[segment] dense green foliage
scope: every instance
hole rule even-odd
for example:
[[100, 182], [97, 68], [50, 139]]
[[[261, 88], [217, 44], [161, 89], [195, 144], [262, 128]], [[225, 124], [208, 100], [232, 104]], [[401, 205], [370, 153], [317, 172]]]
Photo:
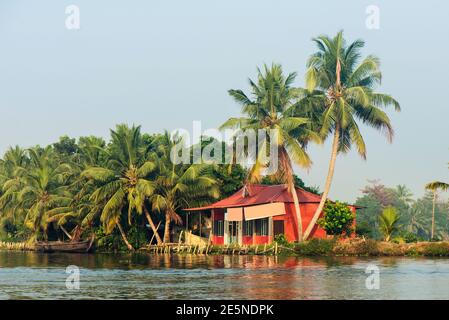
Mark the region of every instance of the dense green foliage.
[[[413, 242], [416, 240], [431, 240], [431, 223], [433, 203], [433, 194], [429, 191], [422, 197], [415, 200], [409, 189], [403, 185], [399, 185], [393, 188], [385, 186], [378, 181], [370, 181], [369, 185], [362, 189], [362, 195], [356, 201], [356, 205], [363, 207], [357, 211], [357, 234], [379, 239], [383, 238], [380, 228], [380, 222], [379, 217], [384, 209], [390, 207], [394, 207], [399, 217], [398, 223], [400, 227], [395, 237], [401, 237], [406, 242]], [[442, 198], [437, 198], [435, 202], [435, 238], [444, 240], [449, 238], [449, 218], [448, 203]]]
[[332, 253], [335, 245], [335, 240], [331, 239], [312, 239], [309, 241], [300, 243], [295, 246], [295, 250], [301, 255], [306, 255], [310, 256], [319, 255], [328, 255]]
[[179, 215], [184, 207], [209, 203], [219, 197], [222, 188], [226, 194], [234, 192], [240, 187], [245, 170], [235, 164], [229, 175], [224, 175], [221, 169], [212, 165], [179, 165], [174, 168], [166, 155], [170, 152], [170, 138], [167, 134], [157, 135], [142, 134], [138, 126], [118, 125], [111, 133], [111, 140], [107, 142], [98, 137], [80, 137], [77, 141], [64, 135], [57, 143], [44, 147], [37, 146], [29, 149], [14, 147], [8, 149], [0, 163], [0, 238], [7, 241], [62, 240], [72, 238], [88, 237], [91, 233], [95, 233], [100, 248], [111, 250], [130, 249], [147, 244], [155, 230], [147, 224], [162, 224], [155, 236], [168, 228], [171, 221], [182, 223]]
[[343, 235], [349, 236], [352, 232], [352, 226], [354, 219], [354, 214], [350, 209], [347, 204], [337, 201], [334, 203], [328, 201], [323, 209], [324, 213], [323, 218], [318, 220], [318, 224], [325, 230], [327, 234], [332, 235]]
[[400, 219], [396, 209], [392, 207], [387, 207], [389, 208], [384, 209], [382, 213], [379, 217], [379, 229], [382, 234], [385, 241], [390, 241], [393, 235], [399, 231], [399, 219]]
[[[155, 135], [142, 134], [139, 126], [118, 125], [111, 133], [111, 140], [107, 142], [97, 136], [81, 137], [77, 140], [63, 135], [58, 142], [45, 147], [38, 146], [28, 149], [13, 147], [8, 149], [0, 163], [1, 182], [0, 201], [0, 241], [65, 240], [72, 238], [89, 237], [93, 232], [96, 236], [97, 247], [104, 250], [134, 249], [146, 245], [155, 234], [155, 241], [170, 241], [171, 223], [182, 224], [182, 208], [202, 205], [230, 195], [241, 188], [248, 174], [247, 170], [238, 165], [172, 165], [168, 155], [173, 142], [167, 133]], [[298, 185], [307, 188], [301, 180], [295, 176]], [[274, 183], [271, 179], [265, 183]]]

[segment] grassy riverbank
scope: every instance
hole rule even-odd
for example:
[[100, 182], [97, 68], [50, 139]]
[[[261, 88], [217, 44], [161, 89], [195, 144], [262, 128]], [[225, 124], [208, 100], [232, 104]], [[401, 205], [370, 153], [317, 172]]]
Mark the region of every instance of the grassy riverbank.
[[296, 243], [248, 246], [230, 245], [226, 246], [220, 245], [214, 245], [201, 247], [197, 246], [154, 246], [146, 248], [142, 248], [141, 251], [155, 253], [203, 254], [260, 255], [312, 256], [442, 256], [449, 257], [449, 242], [433, 242], [399, 243], [376, 241], [378, 240], [358, 238], [359, 239], [348, 239], [341, 241], [333, 239], [315, 239], [297, 244]]
[[295, 246], [295, 250], [298, 255], [352, 256], [445, 256], [449, 257], [449, 242], [427, 242], [405, 243], [399, 243], [378, 241], [371, 239], [350, 239], [345, 241], [325, 240], [320, 240], [316, 239]]
[[[418, 256], [449, 257], [449, 242], [428, 242], [402, 243], [384, 242], [371, 239], [359, 239], [347, 239], [342, 241], [333, 239], [315, 239], [297, 244], [297, 243], [247, 246], [231, 245], [218, 245], [198, 246], [179, 244], [145, 247], [138, 250], [139, 252], [143, 252], [159, 254], [169, 253], [180, 254], [214, 254], [237, 255], [272, 255], [295, 256]], [[34, 247], [32, 244], [22, 243], [0, 242], [0, 250], [29, 251], [33, 251]], [[99, 250], [104, 254], [105, 250]]]

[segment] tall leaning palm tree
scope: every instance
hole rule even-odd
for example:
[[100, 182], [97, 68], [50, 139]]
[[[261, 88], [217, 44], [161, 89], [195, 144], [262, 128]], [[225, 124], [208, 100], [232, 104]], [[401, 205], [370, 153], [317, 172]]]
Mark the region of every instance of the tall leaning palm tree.
[[[311, 161], [304, 148], [308, 141], [312, 139], [319, 142], [319, 136], [308, 128], [308, 118], [294, 116], [298, 105], [299, 91], [292, 86], [297, 73], [291, 73], [285, 76], [280, 65], [274, 64], [270, 68], [265, 65], [262, 72], [259, 68], [257, 83], [249, 79], [252, 97], [248, 97], [242, 90], [228, 90], [232, 98], [242, 106], [242, 113], [245, 117], [231, 118], [222, 125], [220, 129], [235, 128], [243, 131], [252, 130], [263, 130], [268, 135], [269, 130], [276, 130], [278, 139], [274, 141], [258, 141], [258, 145], [267, 146], [271, 143], [275, 143], [278, 151], [278, 169], [274, 177], [278, 181], [282, 181], [288, 185], [288, 191], [292, 194], [298, 225], [298, 240], [302, 240], [302, 220], [300, 211], [299, 202], [294, 184], [293, 171], [293, 164], [306, 168], [310, 167]], [[255, 162], [249, 173], [248, 182], [260, 182], [263, 170], [266, 166], [258, 155], [255, 155]]]
[[321, 115], [321, 126], [320, 133], [323, 138], [333, 135], [332, 148], [328, 171], [321, 200], [312, 219], [305, 232], [304, 239], [308, 237], [313, 229], [321, 213], [330, 190], [334, 172], [337, 154], [349, 151], [352, 146], [356, 147], [359, 155], [366, 160], [366, 146], [358, 125], [358, 121], [385, 133], [391, 143], [393, 136], [393, 129], [389, 117], [381, 108], [392, 106], [399, 112], [400, 108], [399, 103], [389, 95], [375, 92], [375, 88], [381, 81], [381, 73], [379, 67], [379, 59], [371, 55], [360, 61], [361, 55], [360, 51], [364, 44], [363, 40], [357, 40], [347, 45], [343, 37], [343, 32], [339, 32], [335, 37], [321, 36], [313, 39], [319, 50], [311, 56], [307, 62], [306, 85], [310, 92], [320, 92], [321, 102], [316, 105], [316, 109]]
[[435, 225], [435, 210], [437, 194], [438, 190], [440, 190], [445, 191], [449, 189], [449, 184], [442, 182], [438, 181], [434, 181], [427, 184], [426, 183], [425, 189], [430, 191], [433, 193], [432, 210], [431, 234], [431, 239], [435, 238], [434, 237]]
[[91, 194], [91, 200], [98, 204], [104, 204], [100, 218], [106, 229], [106, 233], [110, 233], [117, 226], [124, 242], [129, 250], [134, 249], [128, 240], [124, 229], [120, 221], [123, 211], [127, 210], [127, 216], [128, 224], [132, 224], [132, 216], [135, 211], [140, 215], [143, 211], [154, 233], [158, 243], [162, 242], [152, 219], [145, 205], [145, 200], [154, 193], [154, 183], [146, 178], [156, 167], [155, 163], [148, 160], [145, 154], [145, 149], [142, 145], [140, 126], [133, 126], [130, 128], [125, 125], [118, 125], [116, 130], [111, 130], [112, 142], [109, 149], [109, 158], [105, 167], [91, 167], [83, 171], [82, 176], [97, 183], [97, 189]]

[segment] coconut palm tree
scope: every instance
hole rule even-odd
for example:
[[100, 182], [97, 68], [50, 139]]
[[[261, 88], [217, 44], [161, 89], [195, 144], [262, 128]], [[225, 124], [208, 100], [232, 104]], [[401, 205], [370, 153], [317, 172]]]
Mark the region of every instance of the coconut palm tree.
[[398, 223], [400, 218], [398, 214], [396, 209], [392, 207], [387, 207], [389, 208], [384, 209], [382, 213], [379, 217], [379, 228], [384, 237], [385, 242], [386, 241], [390, 241], [391, 238], [393, 234], [399, 230], [399, 226]]
[[30, 161], [30, 165], [26, 168], [21, 169], [20, 179], [22, 188], [16, 193], [15, 200], [18, 206], [24, 209], [26, 213], [25, 220], [26, 226], [33, 230], [34, 234], [31, 240], [37, 240], [41, 238], [47, 239], [47, 229], [49, 222], [49, 211], [55, 207], [64, 205], [72, 200], [66, 186], [66, 182], [69, 180], [73, 173], [70, 166], [66, 164], [60, 164], [54, 155], [52, 147], [47, 147], [43, 149], [37, 147], [28, 150]]
[[394, 191], [398, 199], [403, 202], [408, 206], [409, 204], [413, 202], [413, 197], [412, 199], [413, 194], [409, 188], [408, 190], [408, 187], [404, 185], [397, 185]]
[[[306, 168], [310, 167], [311, 161], [304, 148], [310, 140], [320, 142], [319, 136], [308, 127], [309, 119], [296, 116], [300, 94], [299, 90], [291, 87], [296, 77], [296, 73], [291, 73], [285, 76], [280, 65], [274, 64], [270, 68], [265, 65], [262, 72], [259, 68], [257, 82], [250, 80], [252, 98], [248, 97], [242, 90], [229, 90], [230, 96], [242, 106], [242, 113], [245, 117], [231, 118], [222, 125], [220, 129], [235, 128], [243, 131], [252, 130], [264, 130], [267, 136], [270, 130], [276, 130], [278, 141], [270, 141], [266, 140], [258, 141], [258, 145], [267, 146], [271, 143], [275, 143], [278, 151], [278, 168], [273, 178], [286, 184], [293, 198], [298, 224], [298, 240], [302, 240], [302, 220], [300, 211], [299, 202], [294, 184], [293, 171], [293, 164]], [[254, 164], [249, 172], [248, 182], [259, 182], [262, 176], [262, 172], [266, 165], [260, 158], [261, 152], [255, 156]]]
[[162, 242], [152, 219], [145, 204], [145, 200], [154, 193], [154, 183], [146, 178], [151, 172], [155, 170], [156, 166], [152, 161], [148, 161], [142, 143], [140, 130], [140, 126], [133, 126], [130, 128], [125, 125], [118, 125], [116, 130], [111, 130], [111, 135], [112, 141], [109, 147], [107, 164], [103, 167], [90, 167], [83, 171], [81, 175], [89, 180], [95, 181], [97, 187], [90, 197], [97, 204], [104, 204], [101, 214], [100, 220], [105, 226], [106, 233], [110, 233], [117, 226], [124, 242], [129, 250], [134, 249], [128, 240], [121, 222], [122, 213], [126, 208], [128, 224], [132, 224], [132, 215], [135, 211], [140, 215], [143, 211], [154, 233], [158, 243]]
[[170, 159], [170, 152], [175, 144], [180, 142], [166, 133], [159, 137], [155, 142], [158, 146], [155, 154], [151, 157], [158, 166], [158, 174], [155, 180], [155, 188], [153, 193], [149, 198], [153, 210], [161, 213], [165, 215], [164, 237], [162, 241], [166, 243], [170, 241], [170, 226], [171, 222], [180, 223], [181, 219], [177, 212], [183, 208], [203, 205], [211, 200], [219, 197], [219, 190], [217, 181], [213, 177], [212, 172], [213, 166], [209, 164], [190, 164], [192, 165], [174, 164]]
[[[94, 181], [86, 179], [80, 174], [85, 170], [91, 167], [101, 166], [105, 165], [106, 156], [105, 141], [101, 138], [93, 136], [87, 137], [80, 137], [77, 148], [79, 153], [76, 156], [76, 160], [70, 164], [76, 171], [76, 178], [68, 187], [72, 195], [72, 199], [69, 203], [59, 207], [56, 207], [48, 212], [49, 217], [47, 221], [56, 222], [57, 226], [73, 241], [78, 241], [85, 228], [91, 227], [96, 216], [100, 214], [105, 203], [96, 203], [91, 201], [90, 197], [97, 187]], [[69, 232], [64, 227], [65, 224], [75, 224], [73, 230]]]
[[407, 213], [407, 217], [409, 222], [408, 227], [408, 231], [422, 236], [425, 235], [426, 237], [430, 234], [428, 230], [428, 227], [431, 223], [428, 216], [425, 204], [421, 202], [415, 202], [408, 208]]
[[440, 190], [445, 191], [449, 189], [449, 184], [442, 182], [438, 181], [434, 181], [425, 185], [425, 189], [431, 191], [433, 194], [432, 209], [432, 213], [431, 234], [431, 239], [434, 239], [435, 223], [435, 209], [437, 194], [438, 190]]
[[389, 95], [378, 93], [373, 90], [381, 82], [381, 73], [379, 67], [379, 59], [371, 55], [360, 61], [361, 55], [360, 51], [364, 44], [363, 40], [357, 40], [347, 45], [343, 37], [343, 32], [339, 32], [333, 39], [324, 35], [313, 39], [319, 50], [311, 56], [307, 62], [306, 87], [311, 92], [321, 91], [321, 102], [316, 105], [316, 110], [322, 114], [320, 121], [321, 125], [320, 132], [323, 138], [333, 135], [331, 155], [328, 171], [321, 200], [312, 219], [304, 234], [304, 239], [307, 239], [315, 225], [321, 213], [330, 190], [336, 162], [337, 154], [349, 151], [352, 146], [356, 147], [361, 158], [366, 159], [366, 146], [359, 128], [358, 121], [385, 133], [390, 142], [393, 137], [393, 128], [389, 118], [382, 108], [392, 105], [398, 112], [400, 108], [399, 103]]
[[1, 207], [0, 216], [0, 221], [11, 221], [19, 232], [26, 236], [28, 233], [26, 229], [21, 227], [24, 226], [25, 210], [18, 205], [17, 197], [18, 193], [23, 187], [23, 181], [20, 179], [22, 174], [24, 173], [23, 169], [28, 165], [29, 161], [26, 150], [17, 146], [15, 147], [10, 147], [5, 153], [3, 159], [0, 159], [0, 209]]

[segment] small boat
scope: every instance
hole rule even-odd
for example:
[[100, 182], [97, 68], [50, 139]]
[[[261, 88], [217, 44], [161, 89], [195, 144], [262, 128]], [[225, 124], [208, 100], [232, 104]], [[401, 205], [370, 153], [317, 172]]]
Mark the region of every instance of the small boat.
[[72, 242], [54, 241], [45, 241], [37, 242], [35, 245], [36, 250], [50, 253], [51, 252], [86, 253], [88, 253], [92, 247], [94, 239], [93, 237], [88, 240]]

